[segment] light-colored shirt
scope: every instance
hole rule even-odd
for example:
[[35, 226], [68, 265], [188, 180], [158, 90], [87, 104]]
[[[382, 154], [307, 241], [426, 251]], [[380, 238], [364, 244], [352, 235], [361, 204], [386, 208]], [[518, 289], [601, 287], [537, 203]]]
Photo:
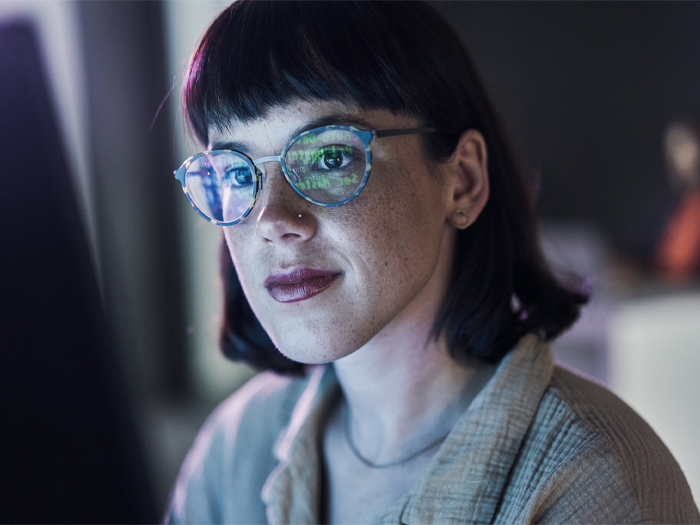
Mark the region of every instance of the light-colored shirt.
[[[503, 358], [489, 382], [482, 388], [438, 450], [419, 482], [387, 509], [380, 524], [523, 523], [700, 523], [700, 516], [681, 469], [662, 442], [639, 416], [606, 389], [554, 365], [549, 346], [530, 334]], [[341, 395], [332, 365], [315, 367], [304, 379], [293, 379], [266, 373], [259, 375], [218, 407], [205, 423], [183, 465], [174, 489], [166, 520], [176, 523], [319, 523], [323, 477], [321, 442], [325, 418]]]

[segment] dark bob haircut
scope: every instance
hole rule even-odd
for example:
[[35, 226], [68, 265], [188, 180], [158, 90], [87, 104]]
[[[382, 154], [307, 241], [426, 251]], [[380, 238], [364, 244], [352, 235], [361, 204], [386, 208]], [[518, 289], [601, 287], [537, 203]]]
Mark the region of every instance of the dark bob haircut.
[[[464, 130], [480, 130], [487, 144], [490, 197], [480, 216], [468, 229], [458, 232], [450, 288], [435, 321], [433, 336], [445, 335], [452, 356], [458, 360], [475, 359], [498, 362], [524, 333], [533, 332], [548, 341], [574, 323], [587, 296], [559, 284], [542, 257], [534, 214], [534, 193], [514, 159], [491, 104], [457, 35], [441, 16], [425, 2], [306, 2], [241, 0], [231, 5], [215, 20], [202, 39], [190, 62], [183, 93], [185, 118], [197, 139], [207, 145], [209, 128], [224, 130], [234, 121], [247, 122], [264, 117], [269, 109], [302, 100], [342, 101], [365, 110], [381, 109], [415, 117], [419, 125], [437, 128], [439, 133], [422, 135], [427, 156], [438, 162], [451, 157]], [[244, 359], [255, 367], [300, 374], [304, 366], [282, 356], [261, 328], [242, 291], [229, 256], [222, 251], [222, 269], [225, 285], [225, 308], [220, 340], [224, 354], [233, 359]]]

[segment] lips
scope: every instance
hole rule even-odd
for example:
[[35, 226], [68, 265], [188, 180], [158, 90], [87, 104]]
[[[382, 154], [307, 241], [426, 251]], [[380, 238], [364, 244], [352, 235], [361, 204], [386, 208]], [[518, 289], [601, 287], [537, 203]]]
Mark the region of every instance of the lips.
[[307, 268], [299, 268], [288, 271], [271, 273], [263, 283], [272, 298], [277, 301], [283, 303], [301, 301], [312, 297], [322, 292], [328, 288], [341, 276], [341, 272], [322, 270], [318, 270]]

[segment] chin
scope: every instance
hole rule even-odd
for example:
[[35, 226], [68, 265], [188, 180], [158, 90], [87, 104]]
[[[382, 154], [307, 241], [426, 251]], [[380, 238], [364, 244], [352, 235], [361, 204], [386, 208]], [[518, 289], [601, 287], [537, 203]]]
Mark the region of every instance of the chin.
[[344, 338], [336, 331], [327, 334], [309, 333], [305, 331], [296, 330], [291, 334], [279, 337], [275, 335], [270, 336], [280, 352], [290, 359], [306, 364], [326, 364], [350, 355], [367, 342]]

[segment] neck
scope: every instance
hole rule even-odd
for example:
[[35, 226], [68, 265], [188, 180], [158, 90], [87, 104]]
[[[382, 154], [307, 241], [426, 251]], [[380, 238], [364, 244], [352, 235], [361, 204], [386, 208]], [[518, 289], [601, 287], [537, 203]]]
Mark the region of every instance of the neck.
[[[393, 360], [389, 351], [380, 357], [373, 355], [364, 359], [359, 356], [353, 359], [346, 358], [335, 363], [336, 372], [349, 410], [347, 421], [354, 442], [367, 459], [378, 464], [393, 462], [414, 452], [447, 433], [467, 407], [478, 390], [475, 386], [478, 382], [478, 370], [457, 365], [438, 344], [430, 344], [410, 352], [405, 345], [400, 353], [398, 346]], [[401, 362], [399, 367], [390, 361]]]
[[[431, 337], [432, 326], [447, 283], [431, 281], [411, 305], [364, 346], [345, 358], [335, 361], [334, 365], [349, 411], [348, 420], [353, 441], [366, 458], [375, 463], [389, 463], [418, 450], [449, 431], [490, 375], [492, 367], [475, 368], [458, 364], [449, 354], [445, 339]], [[437, 275], [448, 275], [449, 272], [436, 272]]]

